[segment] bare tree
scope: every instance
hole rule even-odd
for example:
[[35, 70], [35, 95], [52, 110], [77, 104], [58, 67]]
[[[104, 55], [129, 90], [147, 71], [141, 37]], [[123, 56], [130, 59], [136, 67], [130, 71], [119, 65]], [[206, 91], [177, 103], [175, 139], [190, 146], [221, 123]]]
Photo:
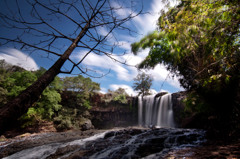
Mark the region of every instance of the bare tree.
[[[65, 73], [69, 74], [78, 71], [78, 74], [86, 74], [92, 77], [96, 72], [93, 70], [89, 69], [82, 64], [84, 59], [90, 54], [104, 55], [117, 62], [124, 63], [124, 61], [119, 61], [114, 51], [119, 45], [116, 34], [117, 31], [121, 32], [126, 31], [130, 34], [135, 33], [127, 27], [126, 23], [142, 13], [142, 8], [135, 8], [136, 3], [128, 1], [106, 0], [31, 0], [6, 0], [0, 2], [2, 7], [0, 14], [0, 46], [14, 47], [30, 53], [40, 53], [44, 56], [50, 58], [57, 59], [55, 63], [34, 83], [13, 100], [0, 109], [0, 133], [4, 131], [7, 127], [13, 123], [23, 114], [36, 102], [43, 91], [54, 79], [60, 73]], [[82, 58], [78, 61], [71, 59], [70, 55], [76, 51], [80, 53]], [[63, 69], [66, 62], [71, 63], [71, 68]], [[129, 4], [128, 8], [124, 8], [124, 3]], [[124, 10], [125, 11], [123, 15], [118, 15]], [[109, 40], [114, 42], [109, 44]]]

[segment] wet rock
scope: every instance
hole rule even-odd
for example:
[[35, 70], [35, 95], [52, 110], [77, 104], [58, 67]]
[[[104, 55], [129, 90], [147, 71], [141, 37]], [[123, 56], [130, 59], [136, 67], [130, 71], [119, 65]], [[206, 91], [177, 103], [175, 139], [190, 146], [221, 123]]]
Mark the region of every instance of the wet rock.
[[[194, 159], [211, 158], [215, 159], [216, 158], [232, 158], [240, 158], [240, 140], [235, 141], [230, 143], [222, 143], [218, 141], [214, 141], [206, 142], [204, 145], [195, 147], [187, 147], [174, 150], [169, 152], [165, 155], [164, 154], [163, 158], [183, 158]], [[236, 151], [233, 150], [235, 149]]]
[[[43, 145], [39, 147], [34, 147], [29, 149], [25, 151], [20, 152], [21, 156], [25, 156], [28, 157], [29, 153], [34, 151], [33, 158], [41, 158], [43, 154], [49, 159], [62, 158], [66, 158], [70, 159], [77, 158], [107, 158], [111, 159], [120, 158], [124, 159], [127, 158], [140, 158], [144, 157], [148, 158], [152, 155], [158, 156], [159, 159], [165, 154], [174, 148], [189, 146], [194, 145], [198, 145], [199, 137], [204, 136], [204, 132], [199, 130], [169, 129], [165, 128], [157, 129], [136, 129], [131, 128], [127, 129], [114, 130], [93, 136], [88, 138], [80, 139], [68, 142], [56, 142]], [[20, 157], [17, 153], [14, 157]]]
[[79, 121], [79, 126], [83, 132], [84, 131], [89, 130], [94, 128], [94, 126], [92, 124], [91, 120], [86, 118], [81, 118], [80, 123]]
[[1, 135], [0, 138], [0, 142], [7, 140], [5, 136], [3, 135]]
[[2, 158], [13, 154], [20, 151], [38, 146], [52, 144], [50, 143], [55, 143], [59, 142], [62, 143], [74, 140], [88, 137], [93, 135], [97, 133], [104, 132], [101, 130], [94, 130], [90, 129], [92, 130], [82, 131], [78, 131], [58, 132], [45, 133], [37, 134], [32, 134], [32, 135], [20, 138], [18, 137], [10, 139], [8, 139], [2, 142], [0, 142], [0, 158]]
[[166, 94], [168, 94], [168, 92], [159, 92], [161, 93], [157, 93], [155, 96], [155, 98], [160, 97]]
[[115, 132], [113, 131], [109, 132], [103, 137], [106, 139], [110, 137], [113, 137], [115, 134]]

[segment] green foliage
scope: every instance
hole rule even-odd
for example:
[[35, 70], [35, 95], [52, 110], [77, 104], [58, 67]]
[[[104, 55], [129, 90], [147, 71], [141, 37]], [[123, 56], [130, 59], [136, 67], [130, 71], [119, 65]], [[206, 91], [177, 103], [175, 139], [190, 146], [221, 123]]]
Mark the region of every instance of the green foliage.
[[[31, 74], [16, 66], [14, 66], [5, 62], [5, 60], [0, 60], [0, 107], [5, 104], [6, 104], [8, 100], [10, 100], [14, 97], [26, 87], [30, 82], [34, 80], [34, 78]], [[25, 76], [30, 79], [24, 79], [24, 75]], [[19, 71], [19, 70], [22, 72], [16, 72], [16, 70]], [[23, 82], [21, 81], [24, 80]]]
[[5, 80], [8, 75], [7, 76], [6, 70], [2, 67], [1, 66], [2, 66], [4, 61], [0, 60], [0, 103], [0, 107], [5, 104], [6, 104], [7, 100], [7, 97], [8, 91], [4, 86]]
[[106, 102], [104, 103], [109, 103], [113, 101], [114, 102], [121, 104], [127, 104], [128, 102], [127, 97], [129, 96], [126, 92], [124, 88], [118, 88], [118, 89], [114, 91], [108, 90], [108, 93], [101, 99], [104, 101]]
[[90, 115], [88, 111], [83, 110], [75, 108], [63, 107], [59, 113], [59, 115], [53, 118], [55, 119], [53, 120], [55, 125], [58, 130], [78, 129], [81, 129], [82, 124], [84, 124], [84, 119], [85, 121], [87, 117], [88, 119]]
[[139, 42], [132, 44], [132, 50], [135, 54], [139, 49], [143, 49], [148, 47], [151, 49], [148, 56], [146, 58], [140, 65], [141, 68], [152, 67], [159, 63], [162, 63], [166, 65], [168, 69], [178, 75], [179, 75], [180, 81], [183, 87], [187, 89], [194, 89], [202, 87], [207, 87], [220, 80], [224, 80], [231, 81], [232, 76], [231, 72], [235, 70], [237, 65], [239, 66], [239, 25], [240, 21], [239, 12], [239, 4], [234, 1], [206, 1], [202, 0], [200, 1], [195, 0], [191, 1], [181, 1], [177, 7], [171, 9], [167, 12], [161, 15], [158, 22], [158, 30], [145, 37]]
[[135, 81], [133, 85], [134, 90], [138, 91], [140, 93], [137, 95], [141, 95], [142, 93], [142, 96], [149, 95], [150, 93], [150, 88], [152, 84], [153, 78], [149, 75], [144, 73], [144, 72], [139, 74], [138, 74], [136, 78], [134, 78], [134, 82]]
[[64, 91], [68, 91], [76, 94], [76, 97], [74, 102], [80, 107], [86, 107], [84, 108], [89, 109], [91, 108], [90, 101], [90, 97], [96, 92], [100, 90], [100, 85], [97, 83], [93, 82], [90, 78], [86, 78], [80, 75], [79, 75], [75, 77], [66, 77], [62, 79], [63, 83], [64, 83], [63, 87]]
[[158, 20], [158, 30], [148, 35], [138, 42], [132, 44], [132, 50], [135, 54], [141, 49], [150, 48], [150, 52], [143, 62], [138, 66], [141, 68], [151, 68], [160, 63], [165, 65], [169, 71], [173, 72], [179, 77], [181, 85], [187, 90], [191, 92], [186, 101], [187, 109], [192, 111], [210, 113], [217, 115], [222, 124], [229, 127], [229, 119], [237, 113], [233, 112], [240, 112], [239, 102], [240, 98], [240, 50], [239, 36], [240, 34], [240, 3], [236, 0], [220, 0], [216, 1], [202, 0], [181, 0], [178, 6], [170, 9], [166, 12], [163, 11]]
[[32, 107], [30, 108], [29, 108], [27, 113], [20, 117], [20, 119], [22, 122], [22, 123], [21, 127], [24, 128], [30, 126], [32, 126], [42, 121], [41, 116], [40, 117], [36, 109]]
[[184, 109], [185, 113], [191, 113], [189, 114], [199, 113], [204, 113], [208, 112], [209, 114], [214, 111], [210, 105], [209, 107], [209, 104], [202, 99], [204, 98], [199, 97], [199, 95], [195, 93], [189, 93], [186, 99], [184, 99], [185, 107]]
[[77, 94], [76, 104], [77, 104], [81, 107], [83, 107], [87, 109], [91, 109], [90, 101], [90, 97], [88, 93], [84, 92], [80, 94]]
[[[90, 78], [86, 78], [80, 75], [75, 77], [66, 77], [62, 79], [55, 77], [54, 81], [44, 90], [39, 99], [32, 107], [28, 109], [27, 113], [21, 116], [20, 120], [22, 124], [21, 126], [23, 127], [33, 126], [42, 122], [45, 120], [54, 121], [55, 125], [58, 130], [63, 130], [75, 128], [77, 129], [81, 128], [79, 124], [83, 119], [82, 115], [88, 117], [87, 115], [83, 115], [86, 110], [91, 108], [90, 97], [96, 92], [101, 89], [98, 83], [93, 82]], [[41, 76], [46, 71], [43, 67], [34, 72], [31, 72], [6, 63], [4, 60], [0, 60], [0, 106], [1, 106], [16, 96], [22, 91], [24, 90]], [[61, 103], [62, 99], [60, 92], [64, 98], [65, 101]], [[60, 105], [64, 103], [64, 106]]]
[[240, 9], [239, 4], [234, 1], [214, 1], [195, 0], [191, 1], [181, 1], [177, 7], [171, 9], [167, 12], [163, 12], [158, 21], [158, 30], [147, 36], [137, 43], [132, 44], [132, 50], [135, 54], [139, 49], [150, 48], [149, 54], [139, 67], [144, 68], [153, 67], [159, 63], [165, 64], [169, 70], [179, 76], [181, 85], [188, 90], [194, 90], [208, 92], [219, 92], [229, 87], [234, 81], [236, 84], [236, 77], [239, 81], [239, 67], [240, 63], [239, 48], [240, 47], [239, 40]]
[[58, 112], [58, 116], [54, 117], [54, 125], [55, 123], [57, 129], [59, 130], [76, 129], [80, 129], [81, 127], [80, 125], [81, 121], [84, 117], [84, 112], [92, 107], [90, 102], [91, 96], [95, 93], [100, 90], [100, 85], [97, 83], [93, 82], [90, 78], [86, 78], [80, 75], [73, 77], [66, 77], [61, 79], [63, 88], [62, 97], [62, 102], [63, 108]]
[[[0, 70], [2, 74], [0, 76], [0, 88], [1, 92], [0, 103], [1, 105], [6, 104], [6, 102], [17, 96], [18, 94], [24, 90], [34, 82], [38, 79], [37, 78], [45, 72], [45, 69], [41, 68], [42, 69], [35, 71], [37, 72], [32, 72], [24, 70], [12, 65], [5, 63], [5, 61], [0, 61]], [[36, 124], [36, 123], [41, 121], [42, 120], [51, 120], [54, 115], [61, 107], [60, 103], [61, 99], [61, 97], [58, 91], [61, 89], [62, 85], [60, 79], [61, 78], [56, 77], [54, 81], [45, 89], [40, 98], [33, 106], [34, 107], [29, 108], [28, 112], [21, 117], [20, 119], [23, 123], [23, 127]]]
[[48, 88], [46, 89], [45, 89], [40, 98], [40, 99], [37, 103], [36, 112], [40, 115], [45, 119], [51, 119], [55, 112], [59, 111], [62, 106], [58, 103], [61, 101], [61, 97], [59, 93], [55, 90], [52, 90]]
[[81, 75], [79, 75], [75, 77], [66, 77], [62, 79], [63, 83], [64, 83], [63, 88], [66, 91], [83, 92], [92, 93], [95, 91], [101, 90], [100, 89], [100, 85], [97, 83], [93, 82], [90, 78], [86, 78]]
[[[34, 105], [34, 107], [29, 108], [28, 112], [24, 115], [21, 118], [22, 121], [24, 121], [23, 127], [26, 126], [33, 125], [37, 122], [39, 122], [42, 120], [52, 120], [56, 112], [57, 112], [63, 107], [59, 104], [61, 101], [61, 96], [59, 93], [59, 89], [61, 89], [61, 82], [59, 77], [56, 77], [54, 81], [44, 90], [38, 101]], [[33, 73], [32, 73], [35, 77], [36, 79], [40, 76], [45, 72], [45, 69], [41, 68], [37, 71]]]
[[8, 96], [12, 97], [16, 97], [20, 92], [24, 90], [34, 82], [37, 78], [34, 74], [28, 71], [25, 71], [21, 72], [15, 72], [11, 73], [8, 77], [7, 76], [3, 84], [4, 88], [7, 89], [8, 93]]
[[120, 103], [127, 104], [127, 102], [126, 95], [124, 94], [119, 94], [119, 95], [114, 97], [113, 100], [114, 101]]
[[57, 126], [56, 128], [59, 130], [67, 130], [73, 128], [73, 126], [72, 121], [70, 116], [64, 116], [66, 115], [62, 116], [64, 115], [59, 115], [58, 117], [54, 118], [54, 122]]
[[7, 103], [7, 94], [8, 94], [7, 90], [1, 87], [0, 88], [0, 107], [5, 104]]

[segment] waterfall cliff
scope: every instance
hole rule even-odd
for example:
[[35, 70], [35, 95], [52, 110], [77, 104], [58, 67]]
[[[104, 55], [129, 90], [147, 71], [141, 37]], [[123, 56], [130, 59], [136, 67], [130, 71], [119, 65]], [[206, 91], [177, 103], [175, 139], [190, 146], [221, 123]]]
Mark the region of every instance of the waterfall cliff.
[[158, 127], [174, 127], [174, 121], [173, 116], [172, 103], [171, 94], [167, 94], [160, 97], [157, 97], [154, 95], [147, 96], [138, 98], [138, 120], [139, 126], [148, 127], [153, 127], [151, 126]]

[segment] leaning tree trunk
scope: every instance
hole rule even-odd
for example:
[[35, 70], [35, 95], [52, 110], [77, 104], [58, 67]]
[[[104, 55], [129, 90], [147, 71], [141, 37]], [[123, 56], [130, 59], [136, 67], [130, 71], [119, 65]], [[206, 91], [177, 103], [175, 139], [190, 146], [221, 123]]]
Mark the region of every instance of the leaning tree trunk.
[[89, 24], [90, 23], [88, 23], [73, 42], [60, 58], [56, 61], [54, 65], [48, 70], [34, 83], [16, 97], [11, 101], [10, 101], [0, 109], [0, 134], [1, 134], [5, 131], [10, 128], [16, 123], [17, 119], [27, 112], [28, 108], [29, 108], [37, 101], [44, 90], [54, 79], [60, 72], [62, 67], [65, 62], [69, 57], [73, 50], [76, 48], [77, 44], [80, 40], [85, 34], [88, 28]]

